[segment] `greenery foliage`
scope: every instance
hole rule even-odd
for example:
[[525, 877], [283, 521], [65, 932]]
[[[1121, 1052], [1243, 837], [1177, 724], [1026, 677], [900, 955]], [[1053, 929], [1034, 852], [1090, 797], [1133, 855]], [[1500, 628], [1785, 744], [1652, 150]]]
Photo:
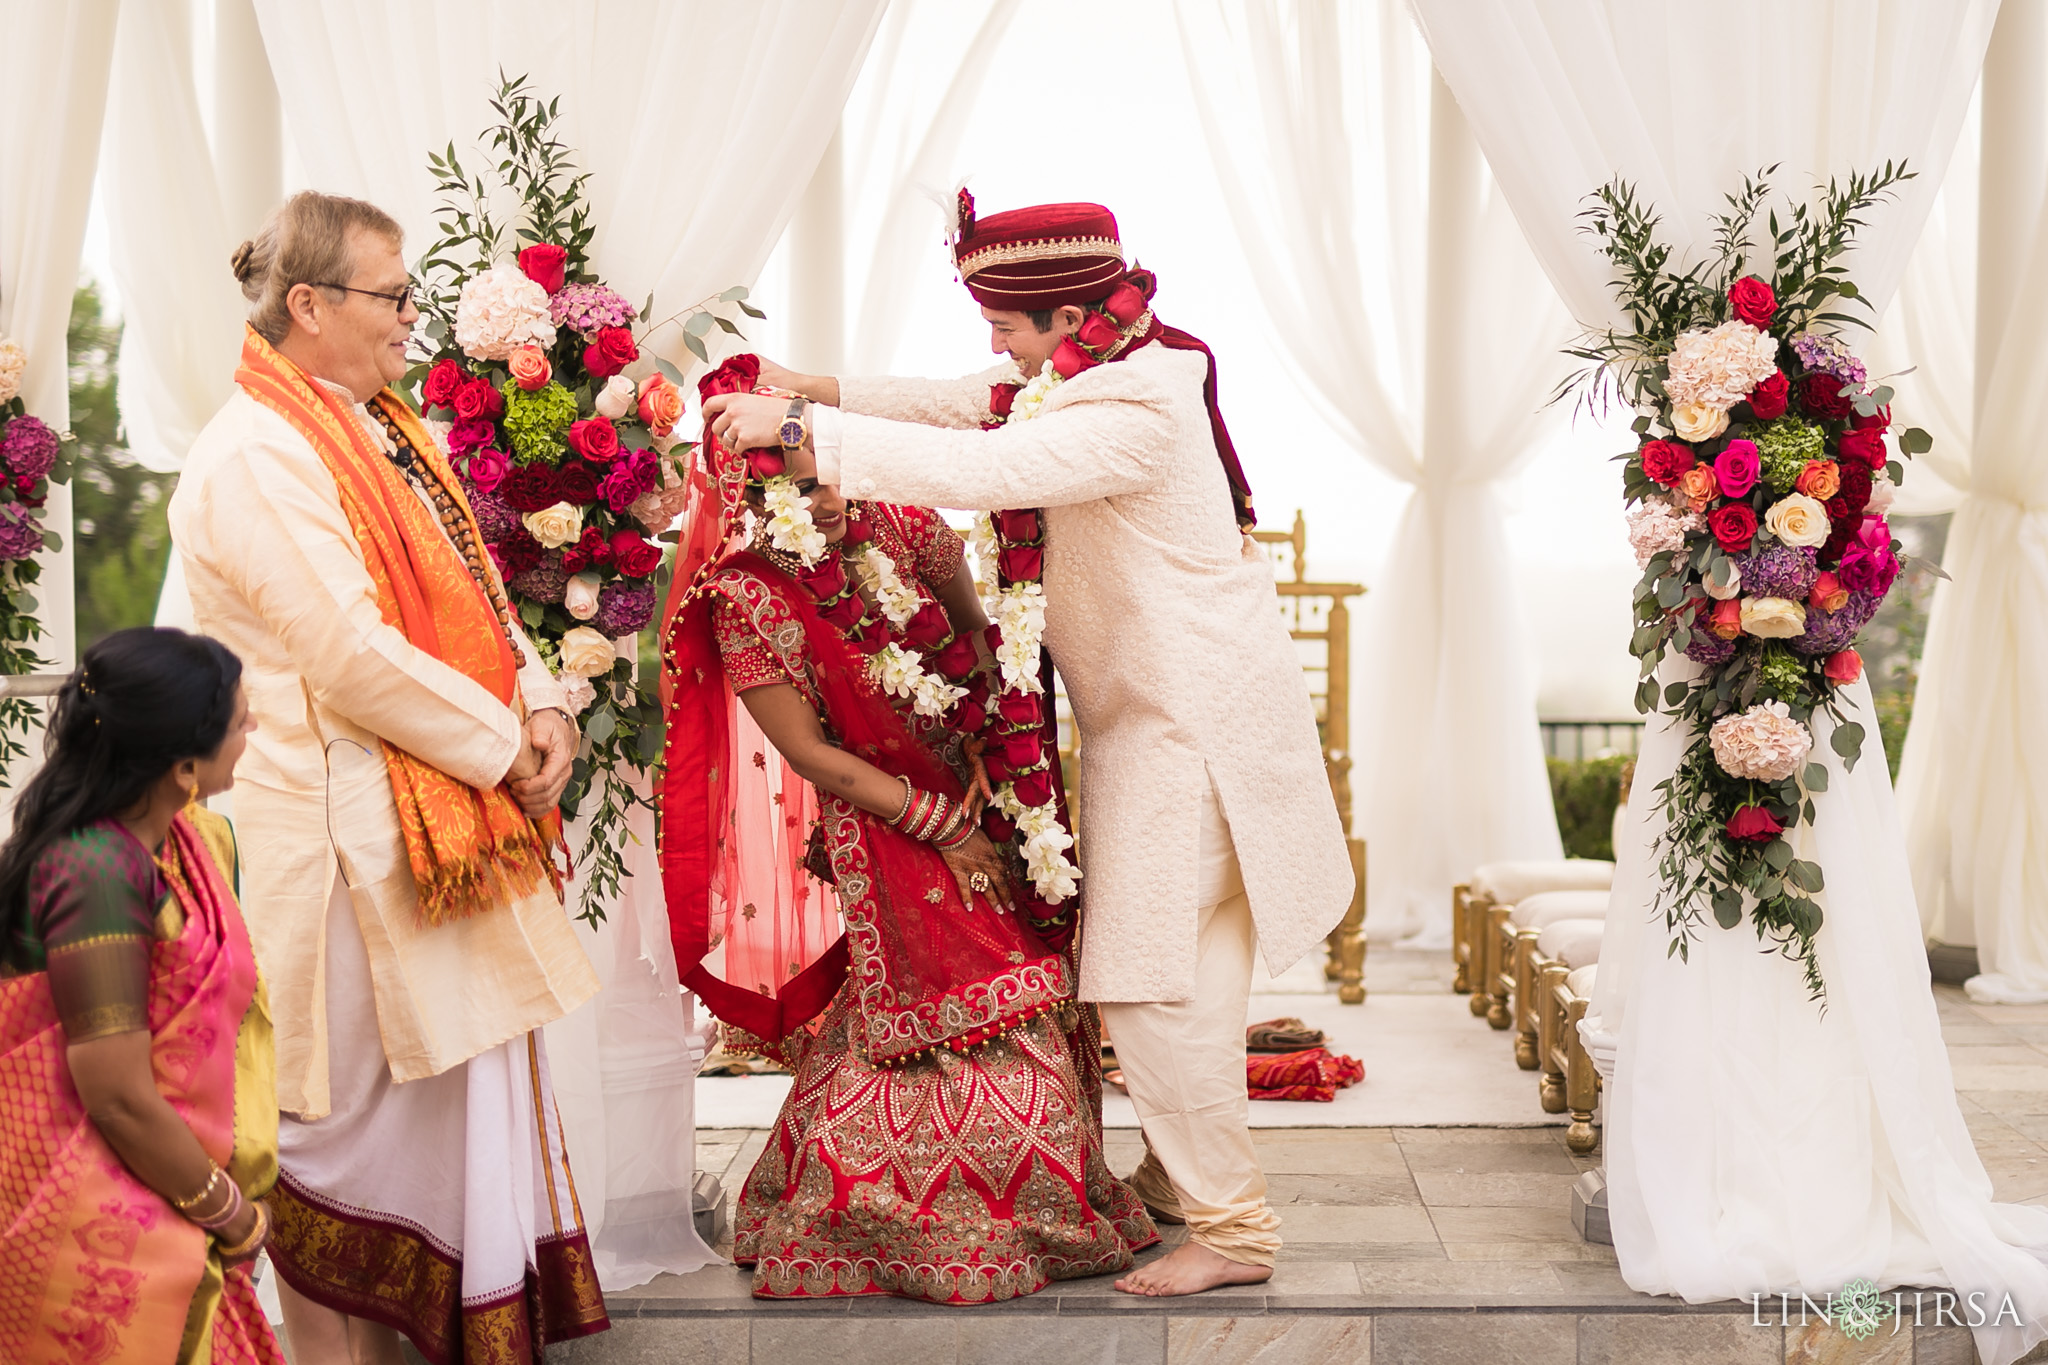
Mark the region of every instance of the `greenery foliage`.
[[1613, 860], [1612, 819], [1621, 798], [1620, 784], [1624, 769], [1633, 761], [1628, 756], [1611, 756], [1577, 761], [1552, 758], [1547, 761], [1556, 819], [1566, 858]]

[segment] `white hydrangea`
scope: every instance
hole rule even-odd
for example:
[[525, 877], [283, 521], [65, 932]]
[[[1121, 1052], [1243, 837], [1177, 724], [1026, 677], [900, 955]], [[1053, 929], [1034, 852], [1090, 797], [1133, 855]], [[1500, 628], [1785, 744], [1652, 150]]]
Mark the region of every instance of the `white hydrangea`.
[[480, 361], [504, 361], [520, 346], [532, 345], [544, 350], [553, 347], [557, 333], [549, 314], [549, 295], [541, 286], [512, 265], [502, 263], [470, 278], [463, 286], [458, 301], [455, 324], [455, 341], [467, 356]]
[[1665, 393], [1672, 405], [1697, 404], [1724, 411], [1743, 399], [1759, 383], [1777, 369], [1778, 341], [1768, 333], [1736, 319], [1709, 330], [1693, 330], [1680, 334], [1669, 359]]

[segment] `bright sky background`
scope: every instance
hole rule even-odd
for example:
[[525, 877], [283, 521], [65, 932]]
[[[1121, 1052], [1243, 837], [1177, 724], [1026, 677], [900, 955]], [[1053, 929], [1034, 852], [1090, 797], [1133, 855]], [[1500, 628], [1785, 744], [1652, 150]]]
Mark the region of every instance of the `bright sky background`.
[[[1298, 506], [1307, 513], [1310, 572], [1315, 579], [1376, 582], [1408, 492], [1343, 443], [1294, 377], [1262, 313], [1193, 109], [1168, 0], [1031, 0], [1005, 38], [962, 140], [959, 162], [984, 213], [1049, 200], [1104, 202], [1117, 215], [1127, 254], [1158, 273], [1161, 316], [1207, 341], [1218, 356], [1220, 399], [1266, 527], [1285, 530]], [[1617, 474], [1608, 460], [1627, 440], [1580, 419], [1575, 429], [1562, 428], [1507, 488], [1508, 534], [1522, 572], [1498, 590], [1518, 594], [1541, 665], [1539, 710], [1546, 718], [1633, 718], [1634, 661], [1627, 654], [1629, 590], [1637, 574], [1624, 535]], [[934, 248], [896, 363], [902, 373], [956, 375], [992, 364], [978, 311]], [[779, 328], [788, 306], [787, 262], [779, 249], [756, 286], [754, 301], [771, 315], [751, 338], [765, 354], [787, 354]], [[110, 282], [105, 222], [95, 210], [84, 253], [88, 272]], [[943, 227], [936, 203], [921, 228], [937, 243]], [[301, 186], [287, 132], [287, 188]], [[194, 44], [202, 64], [211, 58], [210, 40]]]

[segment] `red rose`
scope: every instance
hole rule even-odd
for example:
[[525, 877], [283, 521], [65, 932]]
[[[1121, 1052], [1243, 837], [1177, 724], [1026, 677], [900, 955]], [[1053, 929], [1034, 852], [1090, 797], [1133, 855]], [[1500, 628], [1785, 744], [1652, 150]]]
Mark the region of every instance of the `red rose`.
[[467, 377], [458, 362], [450, 358], [437, 362], [429, 372], [423, 383], [421, 393], [423, 405], [431, 407], [448, 407]]
[[[821, 606], [819, 614], [827, 623], [842, 631], [848, 630], [859, 624], [866, 606], [857, 594], [849, 594], [826, 606]], [[874, 643], [879, 649], [879, 643], [871, 640], [863, 643]]]
[[557, 500], [583, 505], [595, 501], [598, 495], [598, 478], [592, 467], [579, 460], [569, 460], [559, 467], [556, 478]]
[[990, 805], [982, 813], [982, 827], [985, 834], [994, 842], [1000, 844], [1012, 838], [1017, 830], [1015, 824], [994, 807]]
[[986, 721], [986, 713], [982, 704], [971, 696], [958, 701], [946, 720], [947, 727], [961, 734], [975, 734], [982, 729]]
[[1839, 444], [1840, 453], [1845, 459], [1859, 461], [1873, 471], [1883, 468], [1888, 460], [1883, 438], [1884, 427], [1854, 429], [1844, 433]]
[[1103, 314], [1089, 312], [1075, 335], [1076, 342], [1090, 353], [1099, 357], [1118, 344], [1122, 339], [1120, 329]]
[[1747, 401], [1753, 415], [1760, 420], [1771, 420], [1783, 415], [1788, 404], [1789, 383], [1783, 372], [1774, 370], [1771, 374], [1757, 384], [1747, 396]]
[[1844, 649], [1829, 656], [1824, 666], [1825, 675], [1832, 681], [1842, 685], [1852, 684], [1862, 676], [1863, 664], [1859, 654], [1854, 649]]
[[988, 650], [992, 655], [999, 653], [1002, 644], [1003, 636], [999, 625], [992, 623], [983, 628], [982, 634]]
[[1726, 822], [1726, 833], [1731, 839], [1763, 843], [1771, 842], [1782, 832], [1783, 826], [1763, 806], [1745, 805], [1737, 810]]
[[1799, 393], [1800, 403], [1809, 414], [1836, 421], [1853, 412], [1855, 395], [1841, 379], [1831, 374], [1813, 372], [1801, 377]]
[[597, 464], [609, 464], [619, 456], [620, 448], [617, 431], [609, 419], [601, 417], [576, 420], [570, 426], [566, 438], [568, 446], [585, 458]]
[[827, 556], [815, 565], [799, 570], [796, 578], [818, 602], [828, 601], [838, 596], [847, 586], [843, 562], [838, 556]]
[[563, 551], [563, 569], [572, 575], [592, 565], [602, 566], [612, 563], [614, 557], [611, 543], [599, 528], [592, 526], [585, 528], [581, 538]]
[[662, 549], [630, 529], [613, 532], [609, 540], [613, 562], [622, 574], [628, 577], [641, 578], [650, 575], [659, 567], [662, 557]]
[[1034, 542], [1039, 539], [1041, 532], [1039, 516], [1036, 509], [1018, 509], [994, 512], [992, 517], [994, 528], [1002, 539], [1013, 544]]
[[1674, 485], [1686, 472], [1694, 467], [1697, 462], [1690, 448], [1679, 442], [1668, 440], [1652, 440], [1643, 447], [1641, 453], [1643, 468], [1646, 476], [1666, 487]]
[[504, 401], [498, 391], [485, 380], [478, 378], [463, 384], [454, 395], [452, 405], [459, 419], [466, 421], [479, 420], [494, 420], [504, 414]]
[[1000, 748], [992, 748], [983, 754], [983, 764], [991, 784], [998, 785], [1009, 782], [1015, 777], [1015, 773], [1002, 755]]
[[1854, 419], [1853, 426], [1859, 430], [1875, 430], [1881, 432], [1891, 424], [1891, 410], [1888, 404], [1877, 408], [1873, 413], [1866, 415], [1860, 414]]
[[491, 445], [496, 438], [497, 430], [493, 422], [482, 418], [456, 422], [449, 432], [447, 439], [450, 455], [458, 456], [479, 448]]
[[1054, 781], [1049, 767], [1017, 777], [1014, 787], [1014, 795], [1024, 806], [1033, 808], [1052, 803], [1054, 796]]
[[520, 251], [517, 256], [518, 266], [526, 276], [552, 295], [562, 287], [565, 277], [567, 252], [564, 247], [550, 243], [536, 243]]
[[713, 370], [701, 378], [698, 385], [701, 399], [724, 393], [750, 392], [758, 381], [760, 359], [752, 354], [741, 354], [729, 357]]
[[780, 449], [768, 448], [757, 448], [746, 453], [746, 457], [753, 479], [764, 481], [782, 475], [786, 469], [786, 462]]
[[1026, 692], [1005, 692], [998, 701], [998, 711], [1003, 721], [1008, 725], [1021, 728], [1036, 728], [1042, 724], [1042, 710], [1040, 700], [1037, 694]]
[[1133, 284], [1126, 282], [1119, 285], [1103, 303], [1104, 310], [1123, 328], [1129, 328], [1143, 313], [1147, 305], [1145, 295]]
[[509, 460], [502, 451], [486, 448], [472, 452], [463, 470], [463, 476], [473, 489], [487, 494], [501, 485], [510, 469]]
[[508, 473], [500, 486], [500, 496], [513, 511], [523, 514], [539, 511], [563, 501], [559, 479], [555, 471], [543, 465], [517, 465]]
[[1042, 759], [1042, 735], [1038, 729], [1009, 734], [1000, 741], [1002, 756], [1012, 769], [1020, 772], [1035, 768]]
[[[957, 682], [972, 673], [978, 662], [978, 655], [974, 648], [971, 634], [957, 635], [935, 654], [933, 663], [945, 677]], [[980, 729], [980, 722], [973, 726], [964, 728]]]
[[1730, 288], [1728, 297], [1735, 317], [1760, 330], [1768, 329], [1775, 313], [1777, 302], [1772, 287], [1756, 276], [1746, 276], [1739, 280]]
[[601, 378], [608, 378], [622, 371], [638, 357], [639, 351], [629, 329], [618, 327], [606, 327], [599, 330], [594, 340], [584, 349], [584, 367], [591, 375]]
[[1005, 583], [1035, 581], [1042, 576], [1042, 549], [1028, 546], [1012, 546], [998, 551], [999, 571]]
[[1012, 411], [1019, 386], [1005, 383], [991, 386], [989, 409], [994, 418], [1007, 419]]
[[936, 648], [951, 632], [951, 625], [942, 607], [935, 603], [926, 602], [903, 626], [904, 634], [915, 643], [927, 649]]
[[1051, 360], [1055, 372], [1065, 381], [1101, 363], [1084, 351], [1070, 337], [1061, 339], [1054, 351]]
[[1732, 553], [1749, 549], [1757, 528], [1757, 519], [1753, 510], [1745, 504], [1734, 503], [1725, 505], [1710, 513], [1707, 519], [1708, 528], [1724, 551]]

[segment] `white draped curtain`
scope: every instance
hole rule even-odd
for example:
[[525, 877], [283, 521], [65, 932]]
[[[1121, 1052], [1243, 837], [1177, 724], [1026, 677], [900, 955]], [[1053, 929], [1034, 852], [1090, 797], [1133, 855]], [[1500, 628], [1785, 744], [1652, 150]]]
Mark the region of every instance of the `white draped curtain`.
[[[40, 0], [0, 0], [0, 33], [7, 35], [7, 74], [0, 84], [0, 225], [0, 334], [21, 344], [28, 356], [20, 393], [27, 410], [60, 431], [69, 427], [67, 333], [99, 148], [116, 24], [116, 0], [83, 0], [74, 4], [50, 4]], [[63, 549], [41, 555], [42, 575], [35, 594], [45, 635], [34, 647], [58, 669], [69, 670], [76, 654], [71, 538], [71, 498], [68, 486], [54, 485], [42, 520], [65, 539]]]
[[1902, 331], [1944, 357], [1924, 387], [1951, 432], [1958, 445], [1942, 468], [1961, 493], [1943, 561], [1951, 580], [1937, 587], [1900, 779], [1901, 804], [1923, 920], [1944, 941], [1976, 944], [1981, 974], [1966, 984], [1972, 997], [1989, 1003], [2048, 1002], [2048, 727], [2039, 714], [2042, 651], [2038, 626], [2048, 612], [2048, 463], [2037, 435], [2045, 410], [2040, 379], [2048, 301], [2048, 212], [2042, 196], [2048, 175], [2048, 16], [2040, 5], [2013, 3], [2003, 10], [1983, 72], [1981, 173], [1962, 186], [1952, 174], [1944, 198], [1974, 200], [1967, 231], [1951, 242], [1924, 241], [1897, 310]]
[[[478, 143], [500, 72], [527, 76], [536, 97], [561, 100], [557, 134], [589, 174], [593, 269], [636, 303], [652, 294], [657, 321], [737, 284], [752, 284], [812, 176], [881, 18], [884, 0], [859, 0], [827, 7], [786, 0], [740, 6], [709, 0], [447, 0], [427, 7], [402, 0], [256, 0], [256, 13], [293, 142], [312, 187], [367, 198], [394, 214], [406, 231], [408, 257], [417, 258], [432, 242], [435, 196], [424, 158], [451, 143], [465, 167], [480, 168], [492, 159]], [[688, 1271], [712, 1257], [690, 1229], [695, 1053], [668, 938], [650, 825], [639, 819], [628, 856], [633, 876], [586, 944], [607, 986], [595, 1001], [548, 1029], [555, 1084], [601, 1278], [609, 1289], [630, 1286], [660, 1271]], [[676, 326], [651, 335], [649, 347], [687, 369], [694, 363]]]
[[[1880, 315], [1893, 295], [1946, 169], [1997, 12], [1997, 0], [1891, 0], [1859, 5], [1737, 0], [1706, 7], [1673, 0], [1411, 0], [1443, 74], [1463, 106], [1533, 249], [1575, 318], [1590, 328], [1620, 323], [1605, 260], [1577, 228], [1586, 195], [1619, 174], [1662, 213], [1661, 233], [1682, 265], [1704, 255], [1715, 213], [1745, 174], [1778, 163], [1781, 191], [1804, 196], [1816, 180], [1905, 159], [1919, 175], [1868, 214], [1850, 265], [1863, 295]], [[1617, 1029], [1629, 986], [1621, 971], [1602, 971], [1593, 1008]], [[1625, 937], [1643, 929], [1626, 913], [1611, 923], [1602, 963], [1633, 958]], [[1769, 40], [1742, 44], [1740, 61], [1701, 56], [1728, 53], [1731, 35], [1767, 35]], [[1646, 791], [1669, 773], [1638, 771], [1637, 790]]]
[[1561, 854], [1536, 717], [1534, 669], [1505, 538], [1500, 486], [1530, 455], [1570, 323], [1529, 251], [1455, 103], [1432, 74], [1428, 51], [1399, 0], [1344, 6], [1329, 0], [1194, 0], [1179, 7], [1181, 38], [1206, 136], [1265, 311], [1303, 386], [1360, 455], [1414, 490], [1363, 618], [1356, 831], [1369, 843], [1368, 932], [1377, 939], [1448, 937], [1448, 888], [1480, 861]]

